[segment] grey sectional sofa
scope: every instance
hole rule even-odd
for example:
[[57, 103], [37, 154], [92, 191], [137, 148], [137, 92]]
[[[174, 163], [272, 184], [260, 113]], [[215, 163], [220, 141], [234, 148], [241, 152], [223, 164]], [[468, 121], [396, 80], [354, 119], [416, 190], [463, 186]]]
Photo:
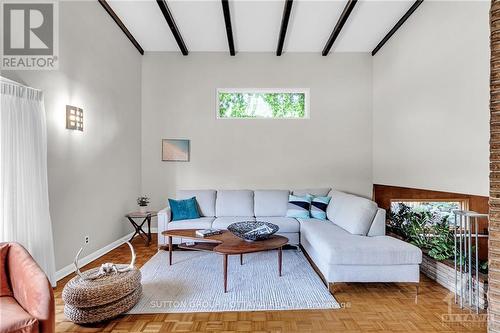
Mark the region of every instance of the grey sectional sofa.
[[[194, 220], [171, 221], [170, 208], [165, 208], [158, 213], [158, 243], [160, 247], [166, 246], [167, 240], [161, 233], [168, 229], [214, 228], [225, 229], [231, 223], [247, 220], [258, 220], [267, 221], [278, 225], [280, 229], [278, 233], [287, 237], [291, 245], [300, 245], [327, 283], [348, 282], [419, 282], [419, 266], [422, 260], [422, 253], [419, 248], [392, 237], [385, 235], [386, 212], [370, 200], [331, 189], [307, 189], [294, 191], [282, 190], [182, 190], [177, 193], [177, 199], [196, 197], [202, 217]], [[286, 216], [289, 193], [300, 195], [309, 194], [332, 197], [327, 209], [328, 220], [291, 218]], [[174, 239], [174, 243], [179, 243], [181, 239]]]

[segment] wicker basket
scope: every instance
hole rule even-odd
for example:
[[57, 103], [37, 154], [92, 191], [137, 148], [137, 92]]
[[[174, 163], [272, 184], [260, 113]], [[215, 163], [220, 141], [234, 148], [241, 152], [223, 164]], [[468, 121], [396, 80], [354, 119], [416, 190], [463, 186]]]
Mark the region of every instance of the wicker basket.
[[142, 286], [139, 286], [136, 290], [121, 299], [108, 304], [94, 307], [80, 308], [65, 304], [64, 313], [67, 318], [77, 324], [87, 324], [99, 322], [111, 319], [131, 309], [139, 300], [142, 294]]
[[[85, 280], [77, 276], [70, 280], [65, 286], [63, 290], [62, 297], [65, 303], [64, 314], [72, 321], [76, 323], [92, 323], [105, 320], [110, 319], [128, 310], [136, 304], [142, 293], [141, 278], [141, 274], [139, 270], [135, 268], [129, 271], [108, 274], [98, 278]], [[94, 268], [82, 273], [82, 277], [89, 277], [94, 275], [98, 272], [99, 268]]]
[[[141, 284], [141, 273], [137, 268], [126, 272], [109, 274], [94, 280], [84, 280], [77, 276], [70, 280], [65, 286], [63, 290], [62, 297], [65, 303], [78, 308], [94, 307], [110, 303], [124, 297], [137, 289]], [[88, 277], [97, 273], [100, 268], [93, 268], [82, 273], [82, 277]]]

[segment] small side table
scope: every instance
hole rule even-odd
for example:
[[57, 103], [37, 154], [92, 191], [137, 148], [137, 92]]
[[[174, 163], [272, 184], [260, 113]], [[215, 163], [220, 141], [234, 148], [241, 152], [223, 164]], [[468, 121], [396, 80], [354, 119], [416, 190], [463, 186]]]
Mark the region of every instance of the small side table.
[[[136, 235], [138, 235], [145, 239], [146, 245], [149, 246], [151, 239], [151, 218], [157, 216], [157, 211], [148, 211], [146, 212], [132, 212], [125, 215], [128, 219], [134, 228], [135, 232], [130, 239], [131, 242]], [[148, 233], [143, 230], [143, 225], [147, 222]], [[135, 219], [144, 219], [140, 224], [136, 223]]]

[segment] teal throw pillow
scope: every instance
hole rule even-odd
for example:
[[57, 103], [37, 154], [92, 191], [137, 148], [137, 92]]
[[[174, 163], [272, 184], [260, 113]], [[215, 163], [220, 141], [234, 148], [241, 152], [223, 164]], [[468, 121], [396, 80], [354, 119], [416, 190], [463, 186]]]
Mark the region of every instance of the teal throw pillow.
[[195, 197], [191, 197], [193, 198], [182, 200], [178, 200], [168, 199], [170, 208], [172, 216], [172, 221], [195, 219], [200, 218], [199, 210], [198, 209], [198, 205]]

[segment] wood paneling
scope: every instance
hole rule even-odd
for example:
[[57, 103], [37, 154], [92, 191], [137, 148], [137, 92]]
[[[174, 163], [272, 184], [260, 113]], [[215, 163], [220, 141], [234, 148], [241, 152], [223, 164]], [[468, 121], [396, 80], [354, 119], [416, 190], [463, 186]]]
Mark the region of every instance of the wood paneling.
[[[389, 212], [390, 208], [391, 200], [438, 200], [466, 200], [468, 204], [468, 209], [480, 213], [488, 214], [489, 209], [488, 204], [489, 197], [448, 192], [436, 191], [403, 187], [385, 185], [375, 184], [373, 190], [373, 199], [379, 206]], [[481, 239], [479, 242], [479, 253], [481, 260], [486, 260], [488, 257], [488, 243], [487, 239]], [[488, 223], [486, 219], [477, 220], [479, 221], [479, 233], [488, 233]]]
[[[63, 286], [72, 276], [59, 281], [58, 286], [55, 290], [56, 304], [56, 332], [77, 332], [84, 333], [107, 332], [115, 333], [138, 332], [150, 333], [165, 332], [266, 332], [283, 333], [306, 332], [324, 333], [333, 332], [486, 332], [486, 319], [484, 313], [478, 316], [468, 310], [461, 310], [452, 303], [453, 297], [447, 290], [428, 278], [422, 275], [417, 303], [415, 303], [415, 286], [411, 284], [381, 283], [377, 284], [352, 283], [340, 285], [341, 290], [335, 293], [336, 300], [342, 305], [342, 309], [331, 310], [226, 312], [129, 315], [124, 315], [106, 322], [83, 326], [76, 325], [66, 319], [63, 313], [64, 304], [61, 297]], [[88, 269], [106, 262], [128, 263], [130, 259], [130, 251], [125, 243], [82, 269]], [[156, 234], [154, 234], [153, 242], [147, 247], [139, 237], [132, 241], [137, 254], [136, 265], [140, 267], [156, 253]], [[460, 315], [468, 315], [465, 319]]]
[[394, 186], [375, 184], [374, 187], [373, 197], [380, 207], [389, 210], [391, 200], [398, 199], [410, 199], [433, 200], [460, 199], [466, 199], [469, 203], [469, 209], [481, 213], [488, 214], [488, 197], [449, 192], [437, 191]]

